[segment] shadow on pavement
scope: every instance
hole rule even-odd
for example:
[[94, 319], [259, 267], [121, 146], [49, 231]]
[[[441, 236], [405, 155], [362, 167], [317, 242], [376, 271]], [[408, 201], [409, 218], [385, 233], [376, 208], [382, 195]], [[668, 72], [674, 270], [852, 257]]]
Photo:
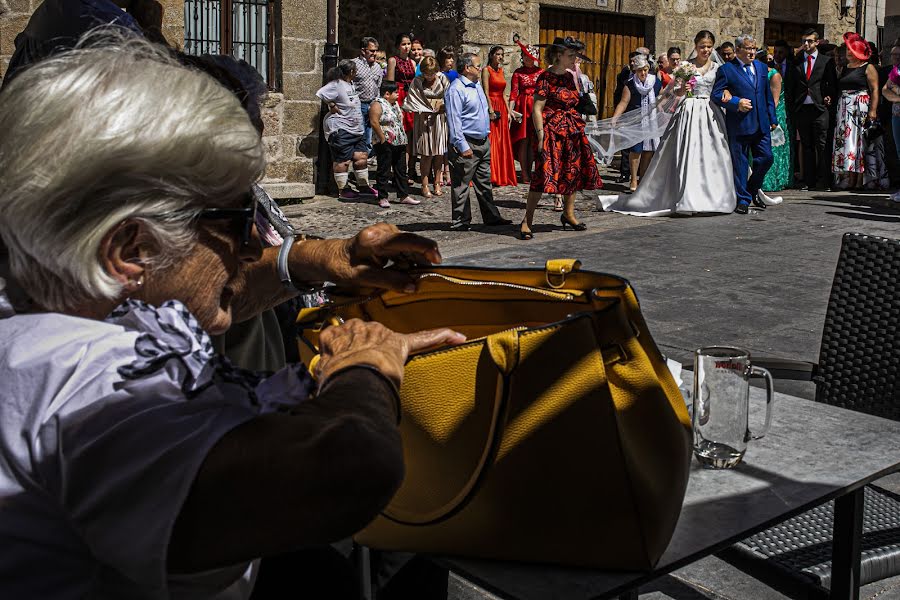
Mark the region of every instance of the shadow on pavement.
[[[830, 211], [825, 214], [852, 219], [857, 219], [867, 221], [877, 221], [889, 223], [900, 223], [900, 213], [896, 213], [896, 216], [881, 214], [864, 213], [842, 212], [832, 212]], [[886, 211], [889, 212], [897, 212], [895, 211]]]

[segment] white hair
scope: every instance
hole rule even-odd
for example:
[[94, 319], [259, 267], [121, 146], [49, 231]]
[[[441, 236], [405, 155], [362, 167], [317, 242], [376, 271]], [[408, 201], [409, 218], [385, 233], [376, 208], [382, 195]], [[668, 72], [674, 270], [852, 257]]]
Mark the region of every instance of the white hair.
[[146, 268], [163, 269], [192, 250], [194, 242], [193, 220], [202, 207], [232, 205], [238, 196], [246, 195], [265, 167], [260, 138], [234, 94], [203, 73], [181, 66], [162, 48], [145, 41], [107, 32], [90, 33], [76, 49], [47, 59], [21, 72], [0, 94], [0, 166], [0, 236], [8, 247], [12, 274], [40, 307], [57, 311], [76, 309], [91, 301], [119, 298], [123, 286], [106, 272], [99, 259], [100, 242], [113, 227], [126, 220], [142, 221], [160, 252], [142, 261]]
[[743, 49], [745, 41], [755, 42], [755, 39], [753, 35], [748, 33], [746, 33], [738, 36], [735, 40], [735, 47]]
[[642, 54], [638, 54], [631, 58], [630, 63], [630, 70], [635, 71], [649, 67], [648, 57]]

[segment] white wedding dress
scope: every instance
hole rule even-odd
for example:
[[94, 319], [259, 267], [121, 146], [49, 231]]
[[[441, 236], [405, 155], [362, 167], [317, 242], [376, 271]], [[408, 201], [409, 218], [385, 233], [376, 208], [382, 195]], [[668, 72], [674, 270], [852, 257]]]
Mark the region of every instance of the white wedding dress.
[[679, 214], [712, 213], [732, 213], [736, 205], [732, 167], [723, 110], [709, 101], [718, 65], [712, 62], [708, 71], [703, 76], [697, 76], [693, 97], [683, 99], [660, 141], [660, 145], [636, 191], [629, 195], [603, 195], [598, 198], [604, 210], [639, 216], [665, 216]]

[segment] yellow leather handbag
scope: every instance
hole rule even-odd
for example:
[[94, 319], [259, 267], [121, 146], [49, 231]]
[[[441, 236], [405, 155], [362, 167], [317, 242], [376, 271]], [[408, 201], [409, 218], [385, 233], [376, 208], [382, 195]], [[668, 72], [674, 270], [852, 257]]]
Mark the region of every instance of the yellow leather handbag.
[[358, 542], [374, 548], [621, 569], [649, 569], [656, 564], [672, 536], [681, 507], [689, 473], [690, 423], [682, 396], [644, 322], [635, 294], [626, 279], [582, 270], [577, 260], [548, 261], [545, 269], [508, 270], [438, 267], [417, 273], [419, 290], [413, 294], [388, 292], [346, 304], [303, 310], [298, 318], [301, 352], [308, 365], [316, 352], [317, 335], [324, 321], [336, 317], [378, 321], [399, 333], [448, 326], [469, 336], [465, 344], [410, 356], [400, 392], [406, 476], [400, 489], [380, 516], [356, 536]]

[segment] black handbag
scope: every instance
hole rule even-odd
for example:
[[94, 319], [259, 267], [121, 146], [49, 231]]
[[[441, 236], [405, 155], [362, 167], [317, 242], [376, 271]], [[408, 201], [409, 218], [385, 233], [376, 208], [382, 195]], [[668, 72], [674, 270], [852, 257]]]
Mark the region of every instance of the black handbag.
[[869, 120], [867, 119], [864, 126], [863, 135], [867, 143], [870, 143], [882, 136], [886, 132], [881, 124], [879, 119]]
[[592, 116], [598, 115], [597, 108], [591, 99], [589, 93], [581, 93], [576, 109], [580, 114]]

